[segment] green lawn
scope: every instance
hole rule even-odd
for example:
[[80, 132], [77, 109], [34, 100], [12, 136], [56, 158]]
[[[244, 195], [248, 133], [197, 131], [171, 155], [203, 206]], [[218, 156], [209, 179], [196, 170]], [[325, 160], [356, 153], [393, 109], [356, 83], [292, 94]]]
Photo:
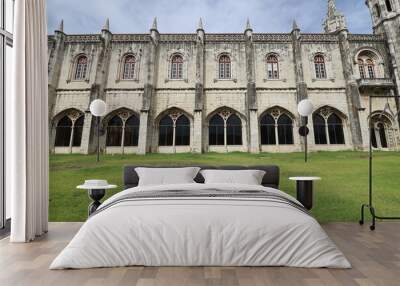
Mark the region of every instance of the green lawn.
[[[131, 155], [109, 155], [101, 157], [101, 162], [97, 164], [95, 155], [50, 155], [50, 221], [85, 221], [87, 214], [87, 206], [90, 201], [85, 191], [74, 189], [86, 179], [106, 179], [111, 183], [119, 185], [119, 189], [108, 193], [112, 194], [121, 190], [122, 182], [122, 170], [124, 165], [131, 164], [152, 165], [156, 164], [173, 165], [186, 164], [231, 165], [245, 165], [278, 164], [281, 169], [280, 189], [294, 196], [295, 183], [288, 180], [288, 176], [309, 175], [321, 176], [323, 180], [316, 183], [315, 188], [315, 201], [312, 213], [321, 222], [344, 221], [358, 221], [360, 205], [368, 200], [368, 154], [363, 152], [321, 152], [310, 154], [310, 162], [305, 165], [302, 153], [284, 154], [272, 154], [268, 153], [258, 154], [236, 153], [223, 154], [209, 153], [200, 155], [196, 154], [178, 154], [174, 155], [158, 154], [150, 154], [145, 156]], [[400, 153], [388, 152], [375, 152], [374, 157], [374, 186], [375, 204], [379, 215], [400, 215]]]

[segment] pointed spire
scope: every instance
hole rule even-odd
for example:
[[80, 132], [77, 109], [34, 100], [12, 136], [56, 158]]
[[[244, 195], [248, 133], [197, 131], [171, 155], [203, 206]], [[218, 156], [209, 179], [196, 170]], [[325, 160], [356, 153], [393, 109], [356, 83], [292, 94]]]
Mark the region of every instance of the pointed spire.
[[247, 19], [246, 26], [246, 30], [252, 30], [250, 23], [250, 21], [248, 17]]
[[102, 30], [104, 30], [109, 31], [110, 27], [109, 20], [109, 18], [106, 18], [106, 21]]
[[328, 16], [334, 16], [336, 14], [337, 10], [336, 5], [336, 1], [334, 0], [328, 0]]
[[197, 30], [204, 30], [203, 25], [202, 18], [200, 17]]
[[293, 21], [292, 29], [293, 31], [297, 30], [301, 30], [300, 29], [295, 19]]
[[153, 22], [151, 30], [157, 30], [157, 17], [155, 17], [153, 21]]
[[59, 26], [57, 30], [55, 31], [62, 32], [63, 34], [64, 30], [64, 20], [62, 19], [59, 24]]

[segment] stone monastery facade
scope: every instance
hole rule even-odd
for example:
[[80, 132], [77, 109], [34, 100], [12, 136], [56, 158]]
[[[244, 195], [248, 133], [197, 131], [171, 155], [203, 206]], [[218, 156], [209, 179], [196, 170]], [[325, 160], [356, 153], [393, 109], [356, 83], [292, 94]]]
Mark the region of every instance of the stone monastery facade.
[[95, 99], [103, 99], [107, 105], [107, 114], [100, 119], [100, 148], [104, 153], [193, 152], [285, 152], [302, 151], [304, 143], [298, 132], [302, 121], [297, 111], [297, 103], [306, 97], [311, 100], [316, 110], [308, 120], [310, 132], [308, 140], [310, 150], [337, 150], [366, 149], [369, 143], [369, 123], [371, 119], [373, 147], [384, 150], [396, 150], [400, 144], [399, 121], [399, 102], [393, 99], [374, 98], [372, 103], [373, 113], [369, 118], [368, 107], [369, 95], [400, 94], [400, 0], [366, 0], [373, 19], [373, 34], [351, 34], [347, 29], [344, 15], [337, 10], [334, 0], [328, 0], [328, 10], [323, 33], [302, 33], [295, 22], [290, 33], [275, 34], [254, 32], [248, 21], [244, 33], [218, 34], [207, 34], [200, 19], [196, 33], [188, 34], [159, 34], [156, 18], [148, 34], [114, 34], [110, 31], [108, 19], [100, 34], [80, 35], [68, 35], [63, 32], [63, 23], [48, 40], [50, 143], [51, 153], [93, 153], [97, 147], [97, 120], [90, 114], [89, 105]]

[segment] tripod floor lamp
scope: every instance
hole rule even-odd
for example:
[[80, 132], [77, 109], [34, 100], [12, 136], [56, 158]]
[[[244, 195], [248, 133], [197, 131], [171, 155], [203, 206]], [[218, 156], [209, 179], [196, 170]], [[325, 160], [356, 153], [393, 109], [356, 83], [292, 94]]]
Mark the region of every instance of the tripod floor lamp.
[[[371, 95], [369, 97], [369, 119], [368, 117], [369, 123], [369, 180], [368, 203], [362, 204], [361, 209], [361, 217], [359, 223], [363, 226], [365, 219], [365, 209], [369, 210], [372, 218], [372, 222], [370, 226], [370, 230], [375, 230], [376, 223], [376, 219], [385, 220], [400, 220], [400, 216], [395, 216], [391, 217], [387, 216], [382, 216], [377, 214], [375, 206], [373, 204], [373, 134], [374, 128], [372, 120], [373, 111], [372, 110], [372, 99], [377, 98], [400, 99], [400, 96], [391, 94], [393, 95], [381, 95], [377, 96]], [[400, 116], [399, 111], [396, 115], [391, 111], [389, 103], [387, 104], [381, 114], [381, 117], [385, 113], [393, 116], [394, 120]]]

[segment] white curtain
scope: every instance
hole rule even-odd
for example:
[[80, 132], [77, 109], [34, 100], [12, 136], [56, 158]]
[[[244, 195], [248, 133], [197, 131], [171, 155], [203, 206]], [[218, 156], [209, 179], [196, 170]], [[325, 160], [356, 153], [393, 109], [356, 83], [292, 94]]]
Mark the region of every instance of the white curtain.
[[15, 2], [14, 45], [13, 53], [14, 58], [13, 87], [13, 93], [11, 97], [6, 99], [8, 108], [6, 112], [7, 135], [6, 146], [7, 153], [6, 160], [8, 170], [6, 179], [11, 190], [11, 233], [10, 242], [27, 242], [32, 240], [46, 232], [48, 228], [48, 89], [46, 0], [19, 0]]

